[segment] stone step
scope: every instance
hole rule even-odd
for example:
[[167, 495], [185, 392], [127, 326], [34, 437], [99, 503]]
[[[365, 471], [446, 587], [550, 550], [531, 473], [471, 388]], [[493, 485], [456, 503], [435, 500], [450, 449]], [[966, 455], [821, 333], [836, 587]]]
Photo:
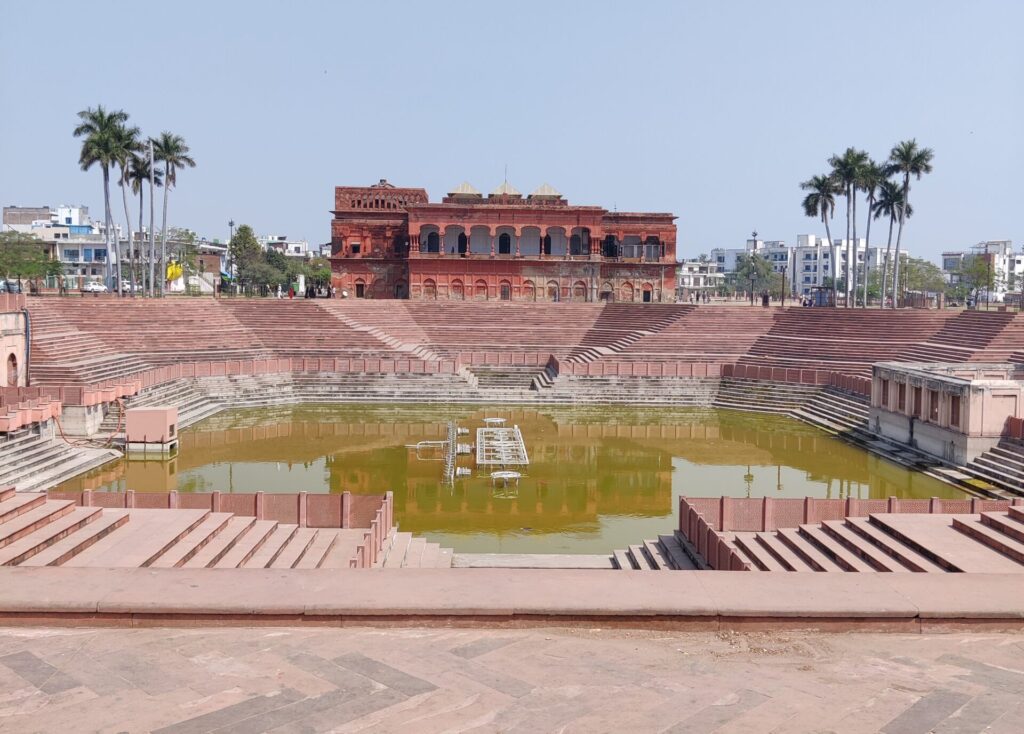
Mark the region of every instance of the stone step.
[[294, 524], [278, 524], [267, 539], [263, 542], [259, 548], [248, 560], [243, 563], [243, 568], [269, 568], [277, 557], [281, 553], [298, 530], [298, 526]]
[[258, 520], [252, 526], [241, 538], [236, 541], [229, 551], [225, 554], [214, 564], [213, 568], [240, 568], [257, 552], [272, 534], [279, 524], [275, 521], [265, 520]]
[[452, 567], [454, 556], [454, 552], [452, 548], [446, 548], [442, 547], [439, 551], [438, 561], [437, 562], [436, 567], [444, 568], [448, 568]]
[[822, 572], [841, 572], [846, 570], [812, 544], [795, 528], [784, 528], [776, 530], [776, 536], [796, 554], [817, 571]]
[[1018, 541], [1024, 542], [1024, 520], [1019, 520], [1011, 519], [1010, 513], [989, 512], [981, 514], [980, 518], [982, 523], [1003, 534]]
[[903, 544], [911, 547], [949, 569], [964, 572], [989, 573], [1024, 573], [1024, 566], [955, 528], [950, 515], [912, 514], [872, 514], [869, 519], [874, 524], [884, 528], [886, 532], [900, 539]]
[[456, 553], [453, 558], [452, 568], [500, 568], [610, 570], [614, 568], [610, 556], [597, 554], [525, 554], [503, 553]]
[[75, 502], [64, 500], [48, 500], [43, 503], [19, 515], [0, 526], [0, 548], [3, 548], [73, 511]]
[[634, 565], [642, 571], [658, 570], [654, 566], [652, 561], [647, 557], [641, 545], [629, 545], [627, 552]]
[[653, 563], [654, 567], [658, 570], [671, 570], [672, 564], [669, 557], [656, 540], [645, 540], [643, 543], [643, 549], [649, 561]]
[[833, 538], [818, 525], [799, 525], [798, 532], [820, 551], [844, 570], [850, 572], [872, 572], [874, 569], [857, 555]]
[[613, 557], [616, 564], [619, 569], [627, 571], [631, 571], [636, 570], [633, 561], [629, 556], [625, 550], [613, 550]]
[[385, 568], [399, 568], [403, 566], [405, 561], [405, 556], [413, 537], [411, 533], [397, 532], [393, 538], [390, 547], [387, 551], [382, 566]]
[[333, 529], [317, 529], [315, 538], [305, 553], [294, 567], [311, 569], [320, 568], [331, 549], [338, 539], [338, 533], [333, 531]]
[[789, 546], [783, 542], [772, 532], [756, 532], [756, 539], [758, 544], [777, 560], [787, 571], [796, 572], [812, 572], [817, 571], [813, 566], [791, 550]]
[[1007, 513], [1008, 517], [1016, 521], [1024, 523], [1024, 505], [1012, 505], [1008, 508]]
[[[97, 518], [81, 526], [57, 541], [17, 564], [26, 567], [60, 566], [89, 547], [127, 523], [129, 518], [129, 511], [121, 509], [103, 509]], [[76, 511], [83, 509], [99, 509], [97, 508], [76, 508]]]
[[421, 537], [413, 537], [410, 541], [406, 551], [402, 566], [412, 568], [417, 568], [421, 567], [421, 562], [424, 549], [426, 545], [426, 540]]
[[196, 554], [222, 530], [233, 517], [232, 513], [211, 512], [203, 521], [164, 553], [149, 565], [155, 568], [170, 568], [182, 566]]
[[822, 522], [822, 529], [851, 552], [856, 554], [876, 571], [885, 572], [909, 572], [909, 570], [896, 560], [878, 550], [865, 538], [857, 534], [847, 526], [843, 520], [836, 520]]
[[270, 564], [270, 568], [294, 568], [311, 546], [317, 535], [317, 530], [313, 528], [304, 528], [300, 527], [295, 533], [275, 560]]
[[748, 559], [755, 570], [773, 572], [784, 572], [789, 570], [763, 546], [758, 542], [757, 533], [751, 532], [734, 533], [733, 543]]
[[47, 498], [45, 493], [30, 493], [28, 492], [16, 493], [14, 489], [6, 490], [7, 496], [0, 503], [0, 524], [12, 519], [24, 513], [41, 505]]
[[437, 566], [438, 561], [440, 557], [440, 551], [441, 549], [439, 544], [427, 542], [424, 547], [420, 562], [422, 567], [432, 568]]
[[202, 522], [210, 514], [208, 510], [179, 509], [172, 513], [158, 509], [131, 509], [129, 513], [129, 520], [126, 527], [101, 539], [63, 565], [76, 567], [121, 568], [139, 568], [148, 566]]
[[84, 526], [97, 519], [102, 512], [102, 508], [86, 508], [74, 507], [71, 511], [0, 549], [0, 565], [17, 565]]
[[943, 573], [948, 570], [896, 539], [871, 523], [868, 518], [847, 518], [845, 523], [851, 530], [870, 542], [882, 552], [899, 562], [913, 572]]
[[993, 550], [1024, 566], [1024, 542], [1015, 539], [986, 524], [981, 519], [962, 519], [958, 517], [953, 517], [953, 527], [957, 530]]
[[695, 570], [696, 566], [684, 550], [674, 535], [659, 535], [659, 543], [671, 562], [671, 566], [676, 570]]

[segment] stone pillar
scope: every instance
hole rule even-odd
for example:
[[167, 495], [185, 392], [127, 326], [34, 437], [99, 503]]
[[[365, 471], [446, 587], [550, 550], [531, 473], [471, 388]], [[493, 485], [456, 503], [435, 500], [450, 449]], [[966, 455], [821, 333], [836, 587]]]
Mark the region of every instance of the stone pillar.
[[446, 238], [446, 226], [439, 225], [439, 249], [438, 253], [440, 258], [445, 256], [446, 244], [445, 242]]
[[490, 256], [491, 258], [495, 257], [495, 243], [494, 236], [489, 225], [487, 228], [487, 234], [490, 247]]
[[540, 230], [539, 239], [539, 248], [538, 259], [544, 259], [545, 257], [544, 244], [545, 238], [547, 235], [547, 228], [537, 228]]
[[515, 244], [515, 251], [514, 255], [517, 259], [521, 257], [521, 240], [522, 232], [521, 228], [514, 228]]

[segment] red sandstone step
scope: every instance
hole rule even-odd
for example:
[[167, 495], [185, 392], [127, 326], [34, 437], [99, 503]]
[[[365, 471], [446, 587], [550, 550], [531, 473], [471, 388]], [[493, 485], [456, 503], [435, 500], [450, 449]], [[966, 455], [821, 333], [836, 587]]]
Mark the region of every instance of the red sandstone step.
[[613, 555], [617, 564], [619, 569], [626, 571], [632, 571], [636, 570], [625, 550], [614, 550]]
[[180, 509], [176, 510], [156, 509], [131, 509], [129, 513], [129, 521], [126, 527], [119, 532], [109, 534], [63, 565], [71, 567], [130, 568], [141, 568], [149, 565], [197, 526], [210, 514], [208, 510]]
[[910, 572], [902, 564], [878, 550], [865, 538], [859, 535], [846, 526], [845, 520], [824, 521], [822, 527], [839, 542], [846, 546], [849, 550], [862, 558], [876, 570], [883, 572]]
[[8, 500], [18, 495], [15, 487], [5, 487], [0, 489], [0, 503]]
[[1024, 523], [1024, 506], [1011, 505], [1008, 509], [1008, 517], [1017, 521]]
[[271, 564], [284, 549], [297, 531], [299, 526], [292, 524], [278, 524], [267, 539], [263, 542], [258, 550], [248, 560], [243, 563], [243, 568], [269, 568]]
[[129, 510], [117, 509], [103, 509], [99, 517], [74, 531], [18, 564], [25, 567], [59, 566], [96, 542], [126, 524], [129, 518]]
[[439, 544], [427, 542], [425, 546], [421, 558], [421, 567], [432, 568], [436, 566], [440, 557], [440, 548]]
[[1019, 564], [1024, 564], [1024, 543], [1004, 534], [984, 523], [979, 519], [967, 519], [953, 518], [953, 528], [983, 544], [989, 548], [1000, 553]]
[[659, 535], [659, 542], [664, 549], [668, 556], [674, 569], [679, 570], [695, 570], [696, 567], [691, 559], [685, 552], [677, 539], [674, 535]]
[[796, 572], [814, 572], [816, 569], [791, 550], [788, 545], [782, 542], [772, 532], [757, 532], [756, 537], [757, 542], [784, 566], [785, 570]]
[[102, 508], [83, 508], [75, 507], [72, 511], [11, 543], [0, 550], [0, 565], [16, 565], [36, 554], [87, 524], [97, 519], [102, 512]]
[[628, 548], [628, 552], [635, 564], [642, 571], [656, 570], [652, 567], [650, 560], [644, 555], [641, 545], [630, 545]]
[[275, 521], [264, 520], [257, 521], [245, 535], [235, 543], [233, 547], [221, 558], [215, 563], [214, 568], [239, 568], [256, 553], [273, 533], [279, 524]]
[[270, 568], [294, 568], [308, 550], [316, 538], [317, 530], [313, 528], [299, 528], [295, 533], [275, 560], [270, 564]]
[[401, 567], [415, 568], [419, 568], [421, 564], [422, 555], [427, 541], [421, 537], [412, 537], [406, 551], [404, 560]]
[[40, 505], [46, 501], [46, 493], [27, 492], [18, 494], [14, 489], [4, 490], [4, 494], [0, 500], [0, 523], [3, 523]]
[[846, 518], [845, 523], [850, 529], [876, 546], [879, 550], [902, 564], [913, 572], [943, 573], [947, 570], [912, 548], [901, 543], [893, 537], [871, 524], [868, 518]]
[[227, 524], [229, 520], [233, 517], [232, 513], [211, 512], [201, 523], [176, 543], [152, 563], [149, 566], [156, 568], [169, 568], [180, 567], [197, 553], [203, 546], [214, 538]]
[[29, 535], [46, 525], [73, 511], [74, 507], [74, 502], [62, 500], [57, 501], [46, 500], [41, 504], [0, 525], [0, 548], [5, 547], [25, 536]]
[[952, 516], [940, 514], [872, 514], [869, 519], [875, 524], [885, 528], [886, 532], [900, 538], [904, 544], [912, 545], [919, 551], [923, 550], [951, 566], [965, 572], [1024, 573], [1024, 567], [954, 528]]
[[307, 550], [294, 566], [294, 568], [301, 569], [305, 568], [310, 569], [320, 568], [329, 552], [338, 539], [338, 534], [331, 528], [317, 529], [315, 538]]
[[785, 572], [789, 570], [765, 548], [758, 543], [757, 533], [751, 532], [747, 533], [736, 533], [734, 537], [734, 543], [748, 558], [755, 570], [773, 572]]
[[256, 517], [248, 517], [234, 516], [228, 522], [226, 526], [194, 555], [184, 563], [183, 568], [212, 568], [224, 556], [229, 552], [238, 541], [246, 535], [256, 522]]
[[823, 572], [841, 572], [846, 570], [815, 547], [794, 528], [785, 528], [776, 530], [776, 536], [816, 571]]
[[658, 570], [671, 570], [672, 564], [669, 558], [665, 552], [656, 541], [650, 540], [645, 540], [643, 544], [648, 558], [653, 561]]
[[328, 569], [345, 568], [350, 568], [350, 561], [354, 558], [356, 547], [363, 542], [366, 530], [361, 529], [321, 529], [320, 533], [329, 532], [334, 535], [335, 541], [321, 562], [320, 568]]
[[798, 532], [833, 561], [847, 571], [852, 572], [871, 572], [875, 569], [829, 535], [819, 525], [799, 525]]
[[1018, 521], [1011, 519], [1007, 513], [991, 512], [981, 513], [981, 522], [986, 525], [1003, 534], [1020, 542], [1024, 542], [1024, 521]]
[[386, 568], [399, 568], [403, 566], [405, 562], [405, 556], [412, 539], [412, 533], [396, 532], [393, 537], [390, 549], [387, 552], [384, 562], [382, 566]]

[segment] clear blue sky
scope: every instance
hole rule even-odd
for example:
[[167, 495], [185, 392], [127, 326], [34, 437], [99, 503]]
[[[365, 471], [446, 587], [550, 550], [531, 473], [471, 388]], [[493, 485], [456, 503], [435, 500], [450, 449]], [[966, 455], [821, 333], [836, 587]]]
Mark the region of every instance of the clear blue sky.
[[171, 201], [171, 222], [212, 237], [225, 236], [230, 217], [259, 231], [327, 241], [334, 185], [367, 185], [384, 176], [397, 185], [425, 187], [435, 200], [465, 179], [486, 193], [500, 183], [507, 163], [509, 181], [525, 193], [548, 181], [575, 203], [676, 213], [681, 253], [689, 257], [717, 246], [739, 246], [755, 227], [763, 238], [794, 242], [798, 233], [822, 231], [801, 213], [799, 182], [825, 169], [828, 156], [852, 144], [882, 158], [896, 140], [912, 137], [935, 150], [935, 171], [911, 191], [916, 214], [904, 236], [910, 251], [936, 259], [943, 249], [965, 247], [982, 239], [1011, 238], [1024, 247], [1021, 210], [1024, 199], [1024, 4], [1015, 0], [958, 2], [552, 2], [101, 2], [5, 2], [0, 15], [0, 204], [84, 203], [102, 213], [100, 175], [77, 167], [78, 143], [71, 135], [77, 111], [98, 103], [126, 110], [147, 135], [167, 129], [186, 137], [199, 166], [182, 174]]

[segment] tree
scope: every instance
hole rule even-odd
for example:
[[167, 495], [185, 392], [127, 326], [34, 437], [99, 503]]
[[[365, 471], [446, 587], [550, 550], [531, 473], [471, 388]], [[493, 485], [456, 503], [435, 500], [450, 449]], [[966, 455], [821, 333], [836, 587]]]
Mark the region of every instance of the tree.
[[960, 272], [960, 281], [977, 304], [980, 299], [982, 290], [986, 295], [986, 304], [990, 293], [1000, 284], [1000, 278], [994, 267], [990, 256], [983, 254], [974, 254], [964, 257]]
[[855, 244], [851, 241], [851, 223], [853, 230], [852, 238], [856, 238], [856, 216], [855, 212], [856, 190], [860, 170], [868, 159], [866, 152], [850, 147], [841, 155], [834, 155], [829, 159], [829, 163], [832, 167], [832, 176], [842, 189], [842, 194], [846, 198], [847, 210], [846, 247], [847, 255], [846, 274], [845, 272], [847, 286], [845, 290], [847, 298], [847, 308], [852, 307], [851, 289], [855, 290], [856, 284], [855, 278], [856, 274], [855, 262], [856, 258]]
[[51, 260], [47, 255], [44, 243], [33, 235], [19, 232], [11, 231], [0, 233], [0, 276], [4, 279], [25, 279], [36, 281], [40, 278], [54, 275], [63, 276], [63, 267], [59, 260]]
[[829, 222], [830, 217], [834, 215], [835, 201], [835, 195], [841, 192], [836, 182], [830, 175], [816, 175], [801, 184], [801, 189], [809, 192], [803, 200], [803, 207], [806, 217], [820, 217], [824, 224], [829, 245], [832, 256], [832, 265], [834, 272], [832, 282], [839, 275], [835, 247], [830, 231]]
[[905, 276], [905, 284], [906, 290], [914, 292], [931, 292], [936, 293], [945, 290], [945, 278], [943, 272], [936, 264], [920, 258], [904, 258]]
[[[178, 170], [187, 167], [192, 168], [196, 165], [194, 159], [189, 155], [190, 149], [181, 136], [173, 134], [164, 130], [153, 142], [156, 159], [162, 162], [164, 166], [165, 182], [163, 196], [163, 206], [161, 236], [161, 262], [166, 262], [166, 245], [168, 237], [167, 226], [168, 199], [169, 189], [176, 186], [176, 175]], [[161, 296], [163, 293], [163, 281], [161, 281]]]
[[899, 207], [899, 221], [897, 235], [894, 269], [893, 294], [893, 308], [897, 308], [896, 293], [896, 285], [898, 281], [902, 235], [906, 217], [905, 211], [909, 206], [910, 176], [914, 176], [919, 181], [924, 174], [931, 173], [934, 154], [930, 148], [920, 148], [914, 139], [899, 142], [892, 148], [886, 168], [886, 175], [901, 175], [903, 179], [902, 186], [902, 201], [904, 205]]
[[239, 280], [254, 280], [258, 272], [263, 275], [262, 271], [258, 271], [259, 267], [266, 264], [262, 254], [262, 249], [251, 227], [244, 224], [237, 228], [228, 246], [229, 254], [239, 275]]
[[771, 292], [778, 287], [778, 280], [781, 276], [773, 272], [770, 262], [757, 253], [749, 254], [743, 253], [737, 256], [735, 275], [736, 284], [740, 288], [746, 288], [752, 284], [753, 292], [764, 291]]
[[111, 278], [110, 255], [116, 246], [116, 233], [112, 247], [113, 220], [110, 202], [110, 170], [117, 161], [119, 131], [128, 119], [128, 114], [120, 110], [107, 111], [101, 104], [94, 108], [88, 108], [78, 113], [80, 123], [74, 128], [73, 136], [83, 138], [79, 161], [82, 170], [87, 171], [94, 165], [98, 165], [102, 173], [103, 181], [105, 216], [105, 240], [107, 247], [107, 256], [105, 260], [105, 278], [108, 284]]
[[[878, 198], [873, 207], [874, 213], [873, 218], [877, 219], [886, 215], [889, 219], [887, 246], [883, 267], [882, 282], [882, 302], [879, 307], [884, 307], [884, 299], [887, 292], [889, 265], [891, 261], [891, 249], [894, 224], [902, 207], [903, 199], [902, 189], [898, 183], [885, 178], [880, 184]], [[909, 204], [906, 208], [906, 217], [909, 218], [913, 213], [913, 209]]]
[[[144, 193], [146, 184], [150, 181], [151, 173], [151, 166], [148, 156], [136, 152], [131, 157], [128, 176], [133, 193], [139, 196], [139, 244], [141, 249], [143, 242]], [[134, 246], [131, 251], [131, 267], [133, 271], [131, 281], [133, 285], [132, 292], [134, 296], [134, 285], [136, 282], [146, 284], [146, 269], [144, 264], [140, 273], [136, 274], [135, 265]], [[162, 172], [158, 169], [152, 172], [157, 186], [162, 185]], [[149, 256], [152, 258], [152, 251]]]
[[[121, 187], [123, 203], [126, 220], [130, 261], [130, 267], [134, 270], [134, 246], [127, 192], [131, 184], [131, 167], [133, 158], [139, 150], [139, 144], [138, 140], [139, 128], [122, 125], [118, 128], [115, 138], [115, 159], [121, 171], [119, 181]], [[123, 277], [120, 250], [118, 245], [117, 281], [116, 290], [123, 295], [122, 290]], [[134, 284], [129, 284], [130, 292], [134, 290]]]
[[867, 309], [868, 297], [868, 256], [870, 249], [870, 230], [876, 195], [879, 187], [886, 179], [883, 167], [869, 157], [859, 171], [857, 184], [859, 189], [865, 193], [867, 208], [865, 240], [866, 241], [863, 286], [863, 307]]

